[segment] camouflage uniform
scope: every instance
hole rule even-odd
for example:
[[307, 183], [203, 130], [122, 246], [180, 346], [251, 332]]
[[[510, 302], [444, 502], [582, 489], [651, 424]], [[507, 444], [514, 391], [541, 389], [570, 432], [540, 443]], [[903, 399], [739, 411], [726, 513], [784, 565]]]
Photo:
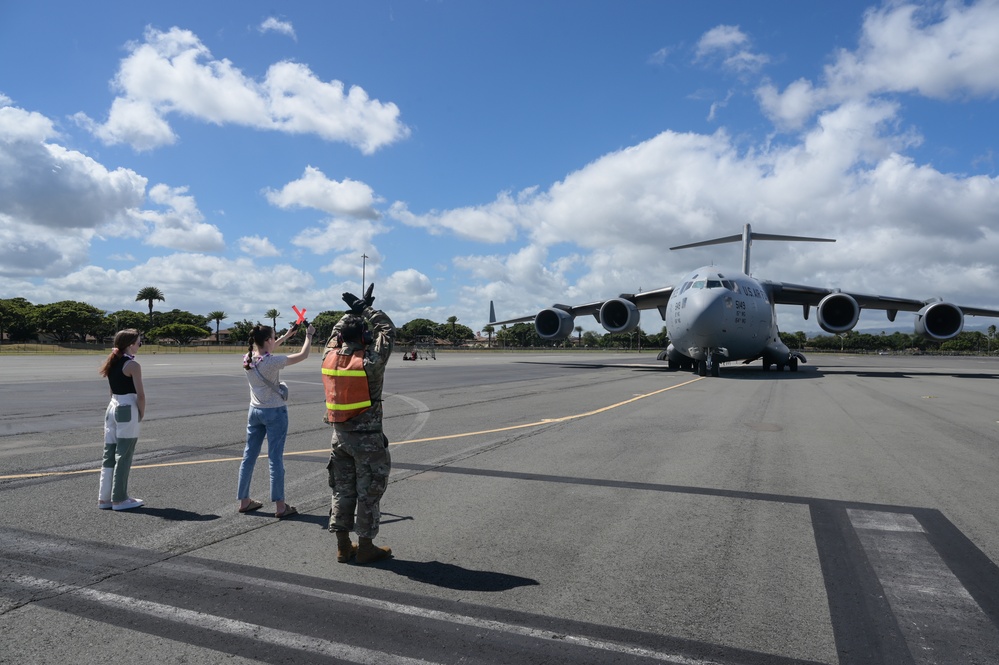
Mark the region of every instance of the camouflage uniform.
[[[391, 464], [388, 442], [382, 431], [382, 391], [386, 364], [393, 350], [396, 332], [394, 324], [384, 312], [367, 306], [362, 314], [372, 334], [372, 342], [365, 348], [364, 365], [372, 406], [361, 414], [343, 423], [333, 423], [332, 450], [328, 466], [329, 484], [332, 489], [332, 507], [329, 528], [330, 532], [348, 532], [354, 529], [360, 537], [373, 539], [378, 534], [380, 517], [380, 500], [387, 487]], [[330, 353], [349, 355], [364, 347], [360, 344], [345, 342], [341, 345], [338, 340], [340, 323], [338, 321], [326, 346], [324, 358]]]

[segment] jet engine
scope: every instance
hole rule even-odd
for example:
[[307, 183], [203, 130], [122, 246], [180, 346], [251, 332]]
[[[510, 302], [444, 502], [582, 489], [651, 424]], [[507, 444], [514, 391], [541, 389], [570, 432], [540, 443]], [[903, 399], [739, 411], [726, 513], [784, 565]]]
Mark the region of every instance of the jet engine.
[[924, 306], [917, 314], [915, 322], [915, 332], [920, 335], [936, 341], [950, 340], [963, 331], [964, 315], [960, 308], [952, 304], [944, 302], [936, 302]]
[[831, 293], [822, 298], [817, 307], [817, 319], [821, 328], [827, 332], [834, 334], [846, 332], [853, 329], [859, 320], [860, 306], [852, 296], [842, 293]]
[[543, 310], [536, 315], [535, 320], [535, 326], [537, 334], [542, 338], [548, 340], [559, 340], [567, 338], [572, 332], [574, 327], [574, 317], [566, 311], [554, 307]]
[[616, 298], [605, 301], [600, 309], [600, 321], [603, 327], [610, 333], [625, 333], [633, 331], [640, 324], [640, 314], [636, 305], [630, 301], [622, 298]]

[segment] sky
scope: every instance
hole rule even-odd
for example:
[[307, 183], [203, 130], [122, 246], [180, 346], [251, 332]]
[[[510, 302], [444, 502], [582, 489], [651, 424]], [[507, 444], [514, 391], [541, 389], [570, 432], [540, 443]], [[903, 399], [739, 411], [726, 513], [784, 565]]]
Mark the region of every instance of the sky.
[[[939, 297], [960, 305], [999, 308], [999, 130], [999, 0], [924, 2], [677, 1], [655, 0], [320, 0], [289, 3], [223, 0], [211, 2], [0, 0], [0, 298], [23, 297], [36, 304], [78, 299], [107, 311], [148, 309], [134, 298], [142, 287], [157, 286], [166, 297], [157, 310], [226, 311], [223, 327], [239, 320], [263, 321], [272, 307], [291, 322], [293, 304], [311, 314], [344, 308], [340, 295], [374, 282], [376, 302], [399, 325], [418, 317], [442, 322], [453, 316], [477, 333], [487, 324], [490, 300], [500, 319], [531, 314], [554, 303], [578, 304], [671, 285], [697, 266], [741, 267], [741, 251], [735, 244], [670, 252], [671, 246], [739, 233], [748, 222], [755, 232], [833, 237], [837, 243], [754, 243], [751, 273], [758, 278], [910, 298]], [[777, 307], [782, 331], [819, 331], [796, 307]], [[888, 327], [884, 312], [864, 312], [857, 328]], [[643, 312], [642, 329], [658, 333], [664, 324], [655, 310]], [[911, 330], [912, 314], [900, 313], [895, 324]], [[590, 316], [576, 325], [603, 331]], [[967, 329], [996, 321], [968, 318]]]

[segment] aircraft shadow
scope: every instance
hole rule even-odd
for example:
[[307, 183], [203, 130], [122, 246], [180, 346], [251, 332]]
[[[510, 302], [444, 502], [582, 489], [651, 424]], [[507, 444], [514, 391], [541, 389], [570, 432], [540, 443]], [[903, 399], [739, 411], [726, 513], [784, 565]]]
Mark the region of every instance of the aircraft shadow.
[[[796, 380], [820, 378], [825, 370], [816, 366], [808, 367], [800, 366], [797, 372], [772, 370], [766, 373], [758, 364], [750, 365], [734, 364], [730, 365], [724, 364], [720, 366], [720, 376], [707, 378], [737, 378], [747, 380]], [[519, 361], [519, 364], [530, 364], [554, 366], [566, 369], [628, 369], [638, 373], [686, 374], [694, 377], [698, 376], [689, 370], [670, 369], [663, 360], [654, 362], [662, 362], [662, 366], [637, 366], [625, 363], [565, 362], [557, 363], [534, 361]]]

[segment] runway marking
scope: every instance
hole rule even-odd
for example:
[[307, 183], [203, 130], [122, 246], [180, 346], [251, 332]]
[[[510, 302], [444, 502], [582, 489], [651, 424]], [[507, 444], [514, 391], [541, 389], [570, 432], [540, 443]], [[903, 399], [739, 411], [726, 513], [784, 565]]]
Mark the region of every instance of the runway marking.
[[432, 662], [349, 645], [232, 619], [171, 606], [112, 593], [15, 574], [11, 579], [14, 583], [31, 588], [74, 595], [119, 609], [124, 609], [161, 619], [262, 642], [285, 648], [289, 648], [367, 665], [426, 665]]
[[[276, 646], [295, 649], [365, 664], [414, 665], [436, 665], [432, 662], [349, 645], [214, 615], [80, 586], [16, 574], [7, 578], [14, 583], [29, 588], [61, 594], [71, 594], [118, 609], [125, 609], [165, 620], [259, 641]], [[600, 651], [646, 658], [674, 665], [717, 665], [717, 661], [695, 658], [578, 635], [560, 633], [504, 622], [420, 607], [215, 570], [204, 566], [161, 563], [153, 566], [188, 574], [195, 569], [219, 579], [283, 592], [367, 607], [382, 611], [550, 642], [554, 640]]]
[[915, 663], [928, 665], [994, 662], [993, 658], [999, 651], [999, 631], [928, 540], [926, 531], [915, 516], [868, 510], [848, 509], [847, 513], [887, 598]]
[[[391, 446], [449, 440], [491, 434], [530, 428], [569, 421], [599, 414], [672, 390], [683, 387], [704, 379], [706, 377], [699, 377], [648, 393], [641, 394], [626, 400], [587, 412], [555, 418], [544, 419], [535, 422], [492, 429], [392, 442]], [[100, 468], [82, 470], [28, 473], [24, 474], [0, 475], [0, 480], [11, 480], [99, 473]], [[133, 465], [131, 469], [146, 469], [227, 462], [242, 461], [241, 457], [218, 458], [203, 460], [192, 460], [153, 464]], [[284, 457], [328, 453], [328, 447], [317, 450], [284, 452]]]
[[192, 567], [218, 578], [248, 585], [254, 585], [294, 594], [365, 606], [380, 610], [455, 624], [517, 635], [547, 641], [555, 638], [568, 643], [599, 650], [644, 657], [678, 665], [716, 665], [716, 661], [696, 659], [587, 637], [541, 630], [510, 623], [435, 610], [343, 593], [220, 571], [196, 564], [184, 565], [167, 562], [157, 566], [189, 574]]

